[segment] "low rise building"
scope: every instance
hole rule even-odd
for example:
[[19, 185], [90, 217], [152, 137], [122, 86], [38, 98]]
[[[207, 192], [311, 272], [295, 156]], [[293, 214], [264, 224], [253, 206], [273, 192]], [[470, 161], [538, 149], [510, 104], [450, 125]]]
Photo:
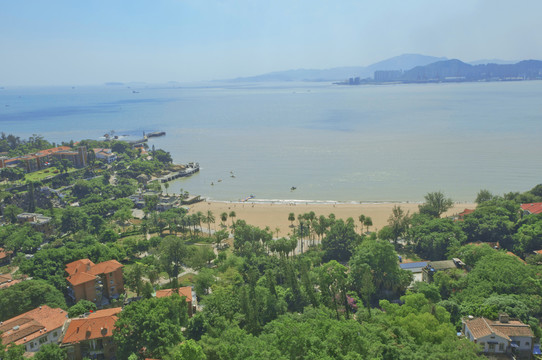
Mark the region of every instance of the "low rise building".
[[533, 351], [533, 345], [534, 335], [529, 325], [525, 324], [518, 320], [510, 319], [507, 314], [500, 314], [499, 320], [495, 321], [483, 317], [477, 318], [470, 317], [462, 321], [463, 326], [462, 331], [466, 338], [475, 343], [481, 346], [482, 351], [486, 354], [514, 354], [516, 358], [530, 359]]
[[439, 271], [449, 270], [458, 268], [462, 268], [466, 265], [458, 258], [453, 258], [452, 260], [432, 261], [428, 262], [426, 266], [422, 269], [422, 280], [429, 283], [433, 282], [433, 278], [435, 273]]
[[28, 223], [37, 231], [42, 233], [46, 235], [51, 235], [53, 230], [52, 224], [51, 222], [52, 218], [43, 215], [38, 213], [22, 213], [17, 215], [17, 222], [22, 225]]
[[21, 279], [13, 279], [11, 274], [0, 274], [0, 290], [7, 288], [16, 284], [22, 281]]
[[0, 248], [0, 266], [2, 266], [6, 265], [10, 263], [11, 255], [12, 254], [10, 251], [6, 251], [4, 248]]
[[119, 314], [123, 309], [120, 307], [103, 310], [99, 310], [87, 316], [70, 320], [66, 331], [61, 343], [61, 346], [67, 350], [67, 358], [71, 360], [80, 360], [84, 358], [99, 359], [116, 359], [116, 346], [112, 337], [116, 322]]
[[105, 161], [105, 162], [109, 164], [117, 160], [117, 154], [113, 153], [111, 149], [105, 148], [96, 148], [98, 149], [93, 149], [96, 159]]
[[521, 204], [521, 208], [523, 211], [524, 215], [539, 214], [541, 214], [542, 212], [542, 202], [538, 202], [540, 203], [533, 203]]
[[61, 337], [67, 318], [67, 313], [63, 310], [59, 308], [50, 308], [47, 304], [35, 309], [0, 323], [0, 338], [5, 346], [13, 342], [16, 345], [24, 345], [26, 352], [37, 352], [43, 345], [51, 343], [57, 343]]
[[421, 261], [417, 262], [400, 263], [399, 266], [401, 269], [406, 270], [412, 272], [413, 276], [413, 280], [411, 284], [409, 285], [412, 286], [416, 281], [420, 282], [423, 281], [423, 269], [427, 266], [428, 262], [424, 261]]
[[115, 260], [111, 260], [96, 264], [88, 259], [82, 259], [73, 262], [66, 265], [66, 272], [70, 275], [66, 278], [69, 284], [68, 289], [68, 294], [74, 302], [84, 299], [91, 301], [100, 306], [109, 304], [111, 299], [117, 299], [124, 291], [122, 267], [124, 266]]
[[[196, 305], [195, 302], [195, 295], [191, 287], [180, 287], [177, 292], [180, 297], [185, 297], [188, 305], [188, 315], [191, 317], [195, 312]], [[175, 293], [174, 289], [165, 289], [156, 291], [156, 297], [159, 298], [171, 296]]]

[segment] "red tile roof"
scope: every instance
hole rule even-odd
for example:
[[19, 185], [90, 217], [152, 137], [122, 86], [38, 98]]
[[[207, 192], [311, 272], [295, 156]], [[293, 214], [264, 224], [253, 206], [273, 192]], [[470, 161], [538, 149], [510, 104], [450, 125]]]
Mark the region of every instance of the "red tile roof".
[[538, 202], [540, 203], [535, 203], [521, 204], [521, 208], [525, 211], [527, 211], [531, 214], [538, 214], [542, 213], [542, 202]]
[[91, 281], [95, 281], [96, 279], [96, 275], [93, 275], [86, 272], [82, 272], [78, 273], [74, 274], [76, 275], [69, 276], [65, 279], [69, 282], [74, 286], [82, 284]]
[[10, 281], [9, 282], [3, 283], [0, 285], [0, 289], [4, 289], [14, 285], [23, 281], [24, 280], [18, 279]]
[[118, 319], [117, 315], [122, 311], [121, 307], [103, 310], [100, 310], [95, 313], [93, 313], [86, 318], [78, 319], [72, 319], [69, 324], [68, 328], [62, 342], [64, 344], [75, 343], [87, 340], [108, 337], [112, 336], [115, 323]]
[[3, 284], [4, 283], [12, 280], [12, 278], [11, 274], [0, 274], [0, 284]]
[[0, 260], [2, 260], [8, 257], [8, 255], [12, 252], [6, 251], [5, 252], [3, 248], [0, 248]]
[[13, 342], [17, 345], [23, 344], [41, 336], [46, 332], [50, 332], [63, 326], [66, 320], [67, 313], [63, 310], [59, 308], [51, 308], [46, 305], [40, 307], [10, 319], [3, 322], [0, 328], [2, 343], [7, 344]]
[[476, 210], [470, 209], [463, 209], [465, 210], [457, 215], [462, 216], [464, 216], [468, 214], [472, 213]]
[[[191, 287], [181, 287], [178, 289], [178, 293], [181, 297], [185, 295], [187, 303], [188, 302], [192, 302], [192, 291]], [[171, 296], [174, 292], [173, 289], [166, 289], [162, 290], [158, 290], [156, 293], [156, 297], [159, 298]]]
[[123, 267], [124, 266], [117, 261], [115, 260], [110, 260], [108, 261], [102, 262], [95, 265], [91, 267], [89, 273], [96, 275], [108, 273], [112, 272], [118, 269]]
[[72, 262], [66, 265], [66, 272], [70, 275], [66, 278], [73, 286], [95, 280], [97, 275], [108, 273], [112, 272], [124, 266], [115, 260], [111, 260], [96, 264], [88, 259], [83, 259]]
[[71, 148], [67, 146], [59, 146], [61, 147], [57, 147], [44, 150], [40, 151], [35, 154], [38, 156], [43, 156], [52, 154], [60, 151], [64, 151], [71, 150]]
[[88, 259], [82, 259], [66, 264], [66, 271], [69, 275], [73, 275], [80, 272], [87, 272], [89, 271], [91, 267], [95, 265], [93, 262]]
[[499, 321], [493, 321], [483, 317], [465, 321], [465, 324], [475, 339], [478, 339], [490, 335], [494, 333], [499, 336], [508, 340], [510, 340], [510, 336], [517, 336], [534, 337], [534, 335], [530, 328], [530, 326], [516, 320], [510, 320], [509, 322], [503, 323]]

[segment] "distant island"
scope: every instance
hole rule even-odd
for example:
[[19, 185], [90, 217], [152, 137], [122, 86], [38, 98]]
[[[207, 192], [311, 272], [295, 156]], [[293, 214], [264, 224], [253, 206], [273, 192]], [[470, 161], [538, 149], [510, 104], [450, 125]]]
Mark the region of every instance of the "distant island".
[[291, 82], [298, 81], [321, 82], [332, 82], [337, 84], [348, 85], [400, 83], [453, 82], [476, 81], [501, 81], [542, 79], [542, 61], [535, 60], [511, 61], [495, 59], [474, 61], [467, 63], [459, 60], [416, 54], [405, 54], [387, 59], [365, 67], [361, 66], [338, 67], [329, 69], [299, 69], [274, 72], [248, 77], [243, 77], [227, 80], [237, 82]]

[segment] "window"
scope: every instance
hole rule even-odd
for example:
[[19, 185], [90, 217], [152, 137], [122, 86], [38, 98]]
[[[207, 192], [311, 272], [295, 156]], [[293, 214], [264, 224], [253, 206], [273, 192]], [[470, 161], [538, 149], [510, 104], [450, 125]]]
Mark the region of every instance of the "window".
[[47, 336], [45, 336], [39, 339], [39, 344], [43, 344], [47, 342]]
[[499, 351], [502, 352], [504, 351], [504, 344], [503, 343], [499, 343]]
[[490, 352], [494, 352], [495, 350], [495, 343], [489, 343], [489, 350]]
[[516, 341], [517, 346], [520, 347], [520, 341]]
[[53, 336], [55, 339], [58, 335], [58, 332], [56, 331], [54, 333], [53, 331]]

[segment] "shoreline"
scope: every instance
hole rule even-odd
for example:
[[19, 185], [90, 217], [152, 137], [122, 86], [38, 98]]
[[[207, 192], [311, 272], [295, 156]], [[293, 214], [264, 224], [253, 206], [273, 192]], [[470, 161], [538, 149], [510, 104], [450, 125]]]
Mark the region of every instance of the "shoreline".
[[[322, 202], [310, 201], [294, 202], [290, 200], [282, 200], [262, 199], [258, 201], [251, 200], [245, 202], [207, 200], [189, 205], [189, 213], [204, 212], [211, 211], [215, 218], [215, 223], [211, 224], [211, 228], [216, 230], [220, 228], [222, 213], [226, 212], [228, 216], [225, 224], [230, 226], [232, 221], [229, 215], [233, 210], [236, 214], [235, 220], [244, 220], [249, 224], [263, 229], [267, 227], [277, 236], [277, 228], [279, 237], [290, 235], [292, 230], [288, 215], [294, 213], [296, 220], [298, 215], [314, 211], [317, 218], [321, 215], [328, 217], [332, 212], [337, 219], [345, 220], [350, 217], [354, 218], [354, 223], [358, 232], [360, 231], [360, 223], [358, 219], [361, 214], [371, 217], [373, 224], [368, 230], [377, 231], [387, 224], [388, 219], [394, 206], [399, 206], [406, 212], [412, 214], [418, 212], [418, 206], [424, 202], [369, 202], [365, 203], [355, 202]], [[456, 202], [450, 210], [445, 213], [443, 217], [456, 215], [467, 208], [472, 209], [477, 205], [473, 203], [464, 203]]]

